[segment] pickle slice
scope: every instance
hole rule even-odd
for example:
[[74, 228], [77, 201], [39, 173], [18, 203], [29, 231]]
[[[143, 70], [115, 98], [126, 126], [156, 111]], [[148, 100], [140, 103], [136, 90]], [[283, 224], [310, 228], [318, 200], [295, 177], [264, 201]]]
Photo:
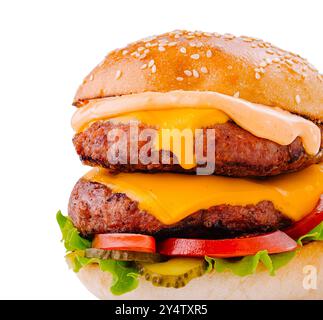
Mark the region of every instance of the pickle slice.
[[160, 262], [166, 260], [160, 254], [154, 253], [136, 252], [132, 251], [114, 250], [106, 250], [91, 248], [85, 250], [85, 257], [89, 258], [110, 259], [121, 261], [137, 261], [141, 262], [150, 263]]
[[140, 273], [147, 281], [151, 281], [153, 285], [163, 287], [167, 287], [180, 288], [185, 286], [188, 282], [194, 278], [202, 276], [206, 270], [206, 262], [204, 259], [186, 258], [174, 258], [165, 262], [157, 263], [137, 263]]

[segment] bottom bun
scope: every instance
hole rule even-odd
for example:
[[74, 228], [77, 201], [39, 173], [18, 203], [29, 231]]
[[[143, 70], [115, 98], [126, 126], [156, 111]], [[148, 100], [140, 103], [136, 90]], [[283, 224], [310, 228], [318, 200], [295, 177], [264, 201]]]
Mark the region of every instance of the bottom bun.
[[87, 289], [100, 299], [119, 300], [127, 300], [138, 299], [147, 300], [154, 299], [167, 300], [180, 299], [187, 300], [194, 299], [221, 300], [225, 299], [232, 300], [244, 300], [255, 299], [259, 300], [280, 299], [323, 299], [323, 242], [314, 242], [307, 245], [300, 250], [295, 258], [287, 265], [278, 270], [275, 276], [270, 276], [267, 271], [260, 267], [256, 274], [244, 277], [236, 276], [229, 272], [217, 273], [214, 271], [199, 278], [195, 278], [184, 287], [178, 289], [170, 288], [156, 287], [147, 281], [141, 278], [138, 288], [130, 292], [120, 296], [116, 296], [111, 293], [109, 288], [111, 284], [112, 278], [110, 274], [106, 272], [102, 272], [97, 265], [90, 265], [80, 270], [78, 276]]

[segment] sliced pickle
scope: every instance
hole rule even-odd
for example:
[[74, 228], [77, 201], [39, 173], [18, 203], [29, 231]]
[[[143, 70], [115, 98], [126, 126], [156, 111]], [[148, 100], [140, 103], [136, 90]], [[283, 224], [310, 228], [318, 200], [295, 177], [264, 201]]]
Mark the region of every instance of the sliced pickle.
[[132, 251], [114, 250], [106, 250], [91, 248], [85, 250], [85, 257], [89, 258], [110, 259], [122, 261], [136, 261], [140, 262], [151, 263], [160, 262], [166, 260], [160, 254], [154, 253], [136, 252]]
[[194, 278], [202, 276], [206, 270], [206, 262], [204, 259], [186, 258], [174, 258], [165, 262], [157, 263], [136, 263], [139, 267], [139, 272], [147, 281], [151, 281], [153, 285], [157, 286], [178, 288], [183, 287], [191, 280]]

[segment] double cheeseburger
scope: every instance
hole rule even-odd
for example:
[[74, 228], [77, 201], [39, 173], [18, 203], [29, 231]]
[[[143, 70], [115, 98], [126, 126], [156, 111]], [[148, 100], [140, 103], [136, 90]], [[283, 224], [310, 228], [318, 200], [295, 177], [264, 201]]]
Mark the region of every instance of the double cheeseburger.
[[[113, 50], [85, 79], [75, 95], [74, 104], [77, 108], [71, 122], [75, 132], [73, 143], [82, 163], [95, 167], [77, 182], [71, 194], [67, 218], [60, 211], [57, 215], [67, 253], [67, 261], [88, 289], [101, 299], [290, 299], [323, 298], [323, 164], [323, 76], [301, 56], [280, 49], [259, 39], [200, 32], [175, 31], [135, 42], [122, 49]], [[166, 131], [172, 131], [170, 143], [162, 143]], [[180, 133], [179, 142], [175, 142], [174, 132]], [[186, 152], [193, 152], [193, 157], [186, 157]]]

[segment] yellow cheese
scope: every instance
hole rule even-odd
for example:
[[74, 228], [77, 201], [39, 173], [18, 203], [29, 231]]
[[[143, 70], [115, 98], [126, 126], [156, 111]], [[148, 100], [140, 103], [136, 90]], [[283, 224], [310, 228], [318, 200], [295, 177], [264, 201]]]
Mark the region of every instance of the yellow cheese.
[[204, 176], [158, 173], [160, 174], [122, 173], [115, 175], [109, 175], [105, 169], [96, 168], [85, 175], [85, 179], [103, 184], [111, 188], [113, 192], [125, 193], [130, 198], [138, 202], [140, 208], [155, 216], [158, 220], [165, 224], [174, 224], [200, 209], [207, 209], [213, 206], [224, 204], [244, 206], [250, 204], [256, 204], [264, 200], [272, 201], [275, 207], [291, 219], [298, 221], [311, 212], [316, 205], [323, 191], [323, 164], [312, 166], [302, 171], [271, 178], [265, 180], [247, 179], [213, 176]]
[[[204, 128], [210, 126], [227, 122], [230, 118], [223, 112], [216, 109], [199, 109], [190, 108], [186, 109], [176, 109], [156, 110], [132, 112], [125, 115], [118, 116], [110, 119], [110, 122], [119, 123], [129, 123], [130, 121], [134, 121], [158, 128], [157, 138], [154, 142], [155, 148], [157, 150], [167, 150], [173, 153], [181, 166], [185, 169], [190, 169], [196, 166], [194, 151], [194, 137], [195, 129]], [[181, 130], [187, 130], [189, 127], [190, 131], [185, 131], [188, 134], [177, 140], [177, 132], [171, 130], [176, 129], [181, 131], [178, 133], [186, 133]], [[176, 145], [176, 141], [179, 141], [180, 145]]]
[[137, 120], [142, 123], [158, 128], [177, 129], [182, 130], [188, 128], [194, 130], [200, 128], [204, 128], [216, 124], [228, 122], [229, 118], [225, 113], [217, 109], [204, 109], [188, 108], [186, 109], [177, 109], [155, 110], [133, 112], [113, 118], [109, 121], [126, 123], [132, 120]]

